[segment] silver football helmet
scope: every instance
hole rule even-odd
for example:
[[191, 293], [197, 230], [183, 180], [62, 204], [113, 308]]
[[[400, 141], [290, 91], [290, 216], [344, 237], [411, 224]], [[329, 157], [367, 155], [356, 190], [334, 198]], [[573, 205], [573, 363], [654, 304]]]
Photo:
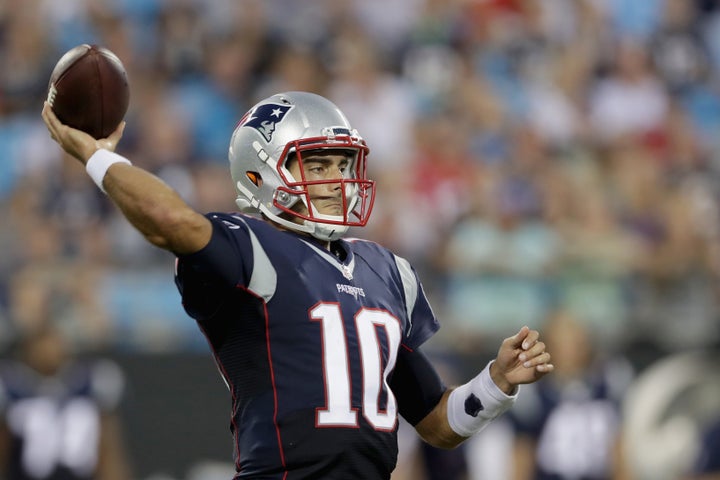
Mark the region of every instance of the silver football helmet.
[[[231, 174], [238, 193], [236, 202], [241, 211], [261, 213], [271, 220], [289, 229], [307, 233], [321, 240], [330, 241], [338, 239], [352, 226], [364, 226], [367, 222], [373, 206], [375, 194], [375, 183], [366, 178], [366, 157], [369, 150], [364, 141], [336, 105], [321, 96], [305, 92], [287, 92], [274, 95], [258, 103], [243, 116], [232, 135], [229, 152]], [[311, 181], [293, 177], [287, 167], [288, 159], [297, 159], [301, 173], [303, 152], [334, 149], [349, 154], [350, 162], [342, 179]], [[309, 186], [324, 183], [341, 184], [343, 215], [327, 215], [319, 213], [312, 202], [308, 190]], [[296, 208], [301, 201], [305, 209]]]

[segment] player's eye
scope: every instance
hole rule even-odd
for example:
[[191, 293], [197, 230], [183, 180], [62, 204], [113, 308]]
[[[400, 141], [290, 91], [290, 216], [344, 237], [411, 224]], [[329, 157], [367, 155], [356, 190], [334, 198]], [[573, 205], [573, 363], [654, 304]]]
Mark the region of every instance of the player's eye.
[[321, 174], [326, 170], [325, 166], [318, 164], [314, 164], [312, 165], [307, 167], [307, 171], [314, 174]]

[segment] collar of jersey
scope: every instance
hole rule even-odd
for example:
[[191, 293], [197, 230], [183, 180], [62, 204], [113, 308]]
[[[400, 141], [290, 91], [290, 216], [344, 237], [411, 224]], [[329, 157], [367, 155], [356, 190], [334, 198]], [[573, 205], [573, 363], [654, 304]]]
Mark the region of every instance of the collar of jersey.
[[[345, 242], [341, 244], [346, 253], [346, 257], [344, 261], [342, 261], [324, 247], [318, 245], [309, 238], [299, 238], [302, 241], [341, 272], [348, 270], [351, 275], [353, 273], [355, 264], [355, 259], [352, 251]], [[343, 240], [336, 240], [337, 242], [341, 242]]]

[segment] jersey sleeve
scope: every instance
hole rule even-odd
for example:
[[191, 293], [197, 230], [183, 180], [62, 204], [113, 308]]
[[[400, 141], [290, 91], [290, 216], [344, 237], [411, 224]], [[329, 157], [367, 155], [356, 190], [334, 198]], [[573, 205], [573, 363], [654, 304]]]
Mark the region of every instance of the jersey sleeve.
[[439, 402], [443, 394], [447, 389], [433, 365], [420, 349], [412, 350], [401, 348], [398, 353], [397, 362], [390, 382], [390, 386], [398, 402], [399, 413], [413, 426], [417, 425]]
[[209, 319], [215, 313], [225, 297], [238, 285], [245, 285], [251, 274], [248, 269], [252, 262], [253, 253], [248, 225], [241, 218], [225, 214], [208, 214], [207, 218], [212, 222], [213, 230], [210, 242], [200, 251], [187, 255], [179, 255], [176, 262], [175, 282], [182, 298], [183, 306], [190, 316], [199, 320]]
[[403, 343], [407, 348], [414, 349], [421, 345], [436, 333], [440, 326], [439, 322], [434, 313], [427, 298], [419, 278], [415, 270], [406, 259], [395, 255], [394, 258], [401, 279], [405, 300], [406, 309], [408, 318], [408, 324], [405, 333]]

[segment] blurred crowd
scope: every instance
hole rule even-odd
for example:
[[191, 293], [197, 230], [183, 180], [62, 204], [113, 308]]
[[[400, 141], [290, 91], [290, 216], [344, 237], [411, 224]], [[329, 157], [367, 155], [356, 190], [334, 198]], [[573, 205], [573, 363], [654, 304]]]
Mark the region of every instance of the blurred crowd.
[[371, 173], [379, 185], [378, 200], [370, 226], [353, 234], [380, 241], [415, 263], [445, 324], [443, 338], [452, 342], [501, 335], [524, 323], [537, 327], [548, 314], [560, 308], [576, 312], [609, 342], [632, 338], [673, 349], [706, 344], [718, 340], [720, 144], [715, 133], [720, 125], [720, 10], [713, 1], [516, 0], [272, 1], [189, 0], [7, 1], [0, 3], [0, 206], [3, 222], [0, 238], [0, 312], [4, 338], [33, 316], [50, 313], [87, 344], [158, 350], [196, 347], [198, 336], [178, 305], [168, 256], [146, 245], [78, 168], [49, 139], [39, 117], [50, 72], [63, 52], [80, 43], [98, 43], [116, 52], [128, 70], [132, 95], [121, 152], [161, 176], [201, 211], [233, 209], [234, 194], [227, 167], [227, 144], [238, 118], [258, 100], [278, 90], [310, 90], [328, 96], [342, 108], [371, 146]]
[[717, 347], [720, 335], [720, 5], [711, 0], [161, 0], [0, 0], [0, 327], [2, 345], [50, 318], [81, 348], [157, 352], [207, 348], [197, 328], [183, 312], [172, 279], [172, 257], [146, 244], [75, 163], [51, 141], [39, 117], [51, 70], [63, 52], [81, 43], [97, 43], [120, 56], [130, 76], [131, 102], [120, 152], [164, 179], [199, 211], [233, 211], [235, 196], [226, 161], [229, 138], [240, 116], [258, 100], [278, 91], [307, 90], [325, 95], [341, 107], [370, 146], [369, 168], [380, 189], [371, 222], [353, 235], [376, 240], [409, 259], [417, 268], [443, 326], [433, 344], [440, 356], [449, 351], [471, 359], [523, 324], [540, 328], [551, 316], [573, 316], [592, 334], [592, 344], [611, 354], [628, 354], [638, 367], [655, 358], [641, 354]]

